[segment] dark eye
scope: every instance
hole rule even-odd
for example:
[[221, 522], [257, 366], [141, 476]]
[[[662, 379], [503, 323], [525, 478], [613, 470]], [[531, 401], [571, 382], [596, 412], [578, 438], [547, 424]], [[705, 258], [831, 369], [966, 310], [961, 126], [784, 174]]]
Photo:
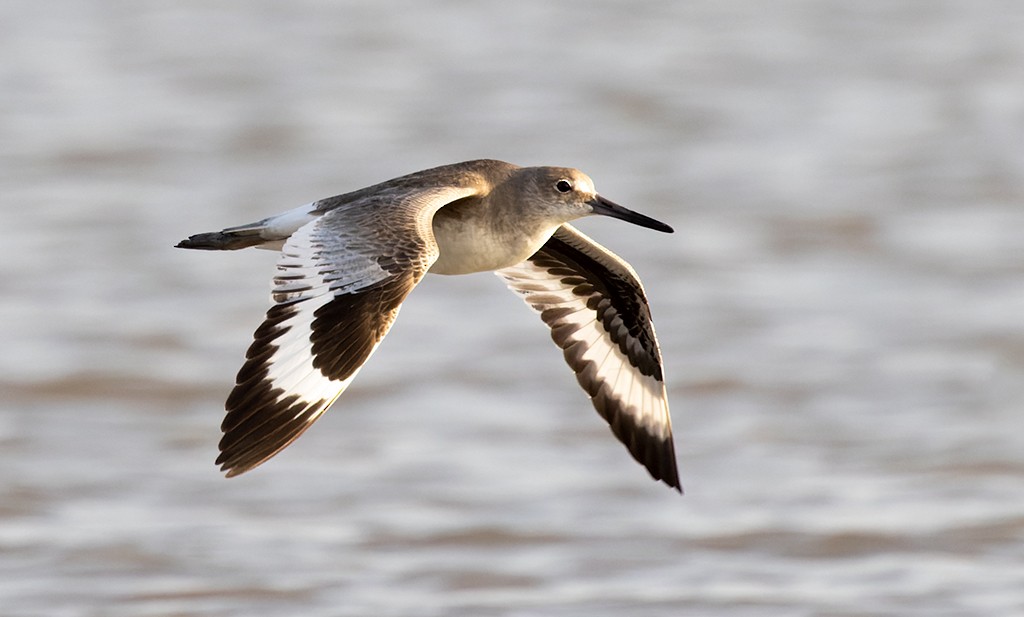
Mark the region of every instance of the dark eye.
[[559, 192], [566, 193], [572, 191], [573, 187], [571, 183], [567, 180], [563, 179], [557, 182], [555, 186]]

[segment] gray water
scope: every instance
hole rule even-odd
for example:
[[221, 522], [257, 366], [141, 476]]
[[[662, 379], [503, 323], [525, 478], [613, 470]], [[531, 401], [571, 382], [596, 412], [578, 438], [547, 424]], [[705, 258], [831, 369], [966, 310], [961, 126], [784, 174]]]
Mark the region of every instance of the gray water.
[[[1009, 1], [569, 2], [133, 2], [6, 0], [0, 7], [0, 223], [3, 234], [0, 384], [0, 616], [676, 616], [1024, 615], [1024, 4]], [[668, 374], [684, 498], [649, 480], [594, 414], [538, 319], [493, 276], [430, 277], [415, 291], [391, 335], [338, 405], [294, 446], [252, 474], [225, 481], [214, 467], [223, 400], [267, 304], [273, 253], [196, 253], [171, 248], [185, 235], [238, 224], [417, 169], [478, 157], [582, 167], [607, 197], [675, 225], [673, 237], [606, 219], [580, 225], [633, 263], [647, 285]]]

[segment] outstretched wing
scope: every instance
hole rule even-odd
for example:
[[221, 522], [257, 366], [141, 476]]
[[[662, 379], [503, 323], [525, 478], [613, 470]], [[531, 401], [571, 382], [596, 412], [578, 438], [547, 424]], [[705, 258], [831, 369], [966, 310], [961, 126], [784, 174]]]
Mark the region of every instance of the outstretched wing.
[[525, 262], [497, 272], [541, 317], [550, 327], [553, 340], [564, 350], [564, 356], [599, 413], [636, 460], [643, 464], [653, 477], [681, 491], [678, 475], [660, 353], [643, 288], [636, 274], [627, 263], [567, 223], [560, 227], [543, 247]]
[[402, 190], [383, 192], [347, 203], [320, 202], [325, 213], [300, 228], [286, 240], [277, 266], [272, 295], [275, 304], [268, 310], [265, 321], [257, 330], [227, 402], [218, 462], [229, 477], [243, 473], [272, 457], [301, 435], [343, 392], [392, 326], [402, 303], [439, 254], [430, 225], [435, 212], [447, 203], [474, 194], [474, 189], [453, 187], [418, 191]]

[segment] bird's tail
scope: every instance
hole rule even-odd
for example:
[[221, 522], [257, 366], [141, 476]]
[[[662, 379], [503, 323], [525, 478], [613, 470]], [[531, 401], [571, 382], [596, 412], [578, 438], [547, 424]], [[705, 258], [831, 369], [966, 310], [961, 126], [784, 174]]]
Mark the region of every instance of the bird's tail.
[[175, 247], [182, 248], [205, 250], [235, 250], [263, 244], [268, 241], [261, 236], [259, 228], [250, 227], [246, 228], [231, 228], [216, 232], [201, 233], [193, 235], [179, 242]]
[[250, 247], [256, 247], [271, 250], [280, 250], [287, 238], [300, 228], [316, 219], [323, 213], [316, 210], [318, 202], [313, 202], [253, 223], [227, 228], [217, 232], [210, 232], [193, 235], [177, 244], [178, 248], [206, 250], [235, 250]]

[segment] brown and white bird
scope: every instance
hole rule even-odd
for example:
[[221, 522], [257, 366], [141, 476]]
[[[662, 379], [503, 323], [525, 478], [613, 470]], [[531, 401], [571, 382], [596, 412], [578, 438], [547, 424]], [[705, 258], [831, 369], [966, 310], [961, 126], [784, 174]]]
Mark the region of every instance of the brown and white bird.
[[352, 192], [320, 200], [254, 223], [191, 236], [177, 247], [222, 251], [254, 247], [281, 250], [272, 294], [273, 304], [255, 335], [227, 402], [218, 462], [230, 478], [258, 466], [292, 443], [342, 394], [391, 328], [406, 297], [428, 272], [449, 275], [494, 271], [541, 316], [584, 390], [616, 436], [653, 477], [680, 491], [661, 357], [644, 290], [631, 265], [568, 224], [587, 215], [607, 215], [662, 232], [673, 232], [670, 226], [611, 202], [596, 194], [592, 180], [579, 170], [559, 167], [521, 167], [495, 160], [475, 160], [421, 171]]

